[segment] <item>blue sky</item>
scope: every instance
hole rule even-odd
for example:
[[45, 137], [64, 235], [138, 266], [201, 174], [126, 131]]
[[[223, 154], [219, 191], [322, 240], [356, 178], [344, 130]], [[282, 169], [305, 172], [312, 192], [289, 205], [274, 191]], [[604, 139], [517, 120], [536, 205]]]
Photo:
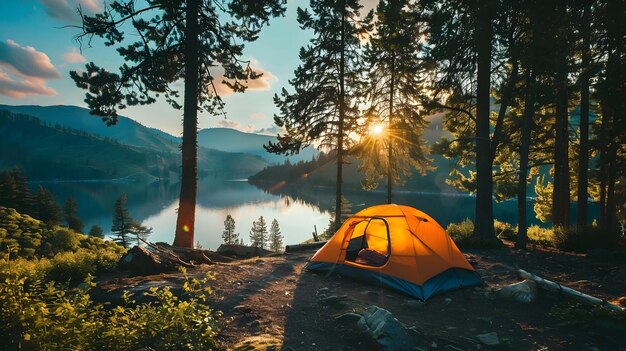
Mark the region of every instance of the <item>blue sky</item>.
[[[107, 47], [96, 41], [92, 48], [84, 48], [81, 55], [78, 44], [72, 40], [78, 29], [60, 27], [77, 19], [74, 10], [78, 4], [88, 11], [95, 11], [102, 6], [102, 0], [22, 0], [16, 1], [0, 0], [0, 104], [21, 105], [31, 104], [42, 105], [62, 104], [84, 106], [84, 91], [76, 87], [69, 76], [69, 71], [84, 67], [85, 62], [91, 61], [113, 70], [122, 62], [113, 48]], [[200, 116], [199, 128], [225, 126], [247, 131], [260, 131], [275, 133], [272, 116], [276, 111], [272, 98], [275, 93], [288, 86], [288, 80], [293, 77], [293, 71], [299, 65], [298, 54], [299, 48], [307, 42], [311, 34], [300, 29], [296, 20], [296, 7], [307, 5], [308, 0], [289, 0], [286, 16], [273, 19], [270, 25], [263, 30], [258, 40], [247, 45], [245, 55], [259, 69], [266, 73], [254, 89], [242, 94], [232, 94], [225, 97], [227, 118], [204, 114]], [[180, 135], [182, 112], [173, 109], [161, 101], [152, 105], [129, 108], [119, 112], [136, 120], [145, 125], [158, 128], [175, 135]]]

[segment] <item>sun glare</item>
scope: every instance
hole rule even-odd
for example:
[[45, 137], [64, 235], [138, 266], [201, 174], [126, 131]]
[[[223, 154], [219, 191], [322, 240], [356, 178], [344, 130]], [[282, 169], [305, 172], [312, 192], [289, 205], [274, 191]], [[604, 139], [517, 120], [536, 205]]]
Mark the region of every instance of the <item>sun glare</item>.
[[385, 128], [384, 125], [380, 124], [375, 124], [377, 125], [373, 125], [370, 129], [370, 132], [372, 135], [379, 136], [383, 133]]

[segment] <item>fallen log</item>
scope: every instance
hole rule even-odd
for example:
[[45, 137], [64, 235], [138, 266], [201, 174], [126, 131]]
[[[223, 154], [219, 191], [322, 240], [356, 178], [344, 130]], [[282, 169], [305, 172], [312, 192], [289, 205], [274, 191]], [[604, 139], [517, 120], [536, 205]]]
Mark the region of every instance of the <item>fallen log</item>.
[[516, 270], [520, 276], [525, 279], [529, 279], [535, 281], [539, 287], [545, 290], [562, 294], [587, 304], [603, 306], [615, 311], [625, 311], [622, 307], [612, 304], [607, 301], [584, 293], [552, 281], [546, 279], [521, 269]]
[[302, 251], [312, 249], [316, 249], [320, 248], [325, 245], [328, 241], [319, 241], [321, 242], [308, 243], [304, 244], [286, 245], [285, 250], [285, 252], [289, 253], [298, 251]]

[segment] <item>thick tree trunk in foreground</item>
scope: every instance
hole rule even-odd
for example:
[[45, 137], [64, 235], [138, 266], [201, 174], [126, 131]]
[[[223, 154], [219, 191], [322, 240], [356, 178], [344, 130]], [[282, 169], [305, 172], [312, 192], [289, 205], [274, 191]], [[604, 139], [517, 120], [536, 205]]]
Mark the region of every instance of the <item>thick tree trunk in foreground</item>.
[[476, 129], [476, 176], [477, 182], [475, 216], [474, 239], [485, 241], [496, 241], [493, 223], [493, 182], [490, 143], [490, 79], [492, 43], [492, 25], [491, 21], [492, 11], [492, 1], [482, 1], [479, 6], [475, 38], [478, 50], [477, 98]]
[[198, 20], [199, 0], [187, 0], [185, 37], [185, 84], [183, 130], [182, 153], [182, 177], [174, 246], [193, 248], [194, 243], [195, 212], [197, 191], [197, 117], [199, 74], [199, 59], [198, 55], [199, 49], [198, 37], [199, 31]]

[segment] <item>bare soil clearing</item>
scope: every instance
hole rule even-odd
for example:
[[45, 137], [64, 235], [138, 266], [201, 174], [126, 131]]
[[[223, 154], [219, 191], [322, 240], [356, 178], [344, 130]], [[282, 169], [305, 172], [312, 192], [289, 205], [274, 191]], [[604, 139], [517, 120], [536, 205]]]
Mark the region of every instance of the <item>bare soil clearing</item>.
[[[464, 250], [466, 257], [483, 277], [485, 286], [460, 290], [436, 296], [423, 303], [381, 287], [366, 284], [336, 275], [323, 275], [306, 272], [302, 268], [314, 252], [302, 252], [200, 266], [188, 272], [199, 277], [209, 272], [215, 275], [213, 301], [214, 309], [222, 311], [219, 349], [266, 350], [377, 350], [377, 345], [362, 334], [353, 320], [338, 317], [348, 312], [362, 313], [368, 306], [375, 305], [388, 310], [400, 321], [417, 333], [424, 340], [417, 346], [434, 350], [467, 350], [490, 349], [515, 350], [626, 350], [626, 322], [590, 314], [591, 307], [578, 305], [557, 295], [540, 292], [539, 299], [530, 306], [498, 298], [490, 290], [521, 280], [513, 270], [521, 268], [581, 291], [611, 301], [617, 301], [626, 295], [626, 269], [623, 258], [620, 263], [606, 260], [606, 255], [599, 255], [602, 259], [541, 249], [525, 251], [505, 247], [493, 250]], [[174, 292], [180, 289], [182, 278], [180, 273], [139, 277], [117, 278], [99, 282], [101, 299], [116, 300], [122, 290], [143, 291], [152, 286], [170, 286]], [[485, 346], [476, 335], [497, 332], [499, 346]]]

